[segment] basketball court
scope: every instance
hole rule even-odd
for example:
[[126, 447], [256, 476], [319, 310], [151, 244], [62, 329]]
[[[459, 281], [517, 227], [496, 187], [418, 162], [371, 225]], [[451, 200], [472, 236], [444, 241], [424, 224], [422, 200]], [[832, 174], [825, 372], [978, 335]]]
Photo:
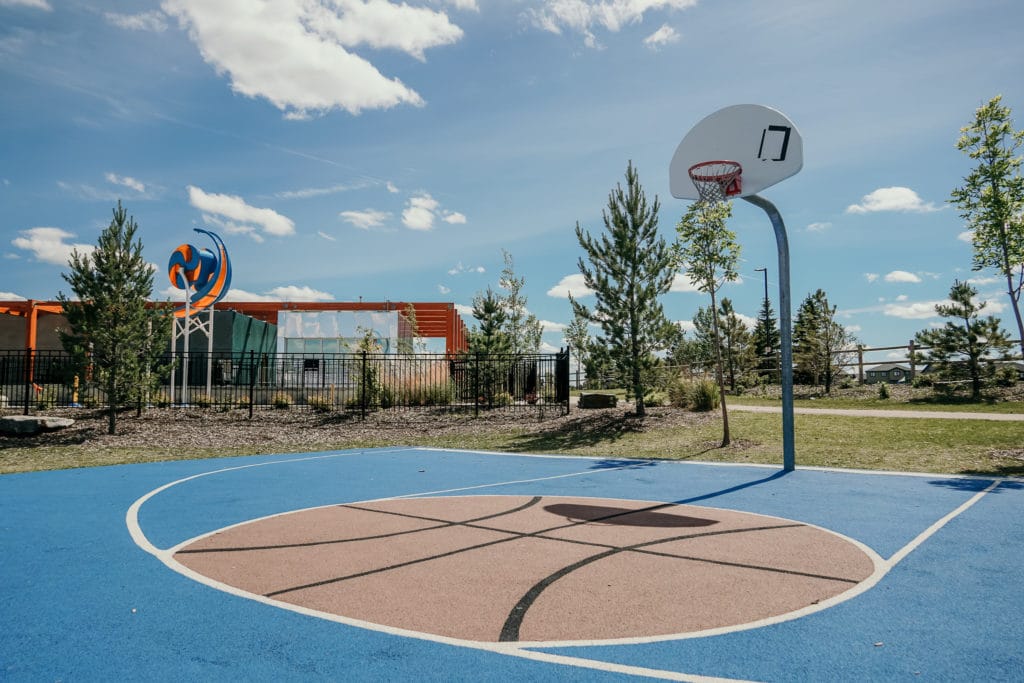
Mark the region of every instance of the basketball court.
[[8, 680], [141, 678], [332, 680], [591, 680], [641, 678], [676, 680], [862, 680], [920, 676], [944, 679], [1021, 680], [1023, 673], [1024, 548], [1019, 521], [1024, 489], [1020, 481], [748, 466], [521, 455], [397, 448], [122, 466], [1, 476], [4, 628], [0, 631], [0, 669]]

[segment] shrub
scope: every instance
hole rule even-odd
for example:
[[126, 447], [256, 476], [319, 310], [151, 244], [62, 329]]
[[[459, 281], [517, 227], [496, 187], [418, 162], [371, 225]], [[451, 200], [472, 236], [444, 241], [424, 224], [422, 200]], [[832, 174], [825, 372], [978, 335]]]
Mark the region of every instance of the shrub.
[[292, 398], [290, 394], [284, 392], [280, 392], [273, 395], [271, 399], [271, 404], [274, 409], [286, 410], [289, 409], [292, 403]]
[[237, 399], [236, 404], [235, 404], [237, 408], [244, 409], [248, 409], [250, 405], [250, 398], [247, 396], [242, 396]]
[[890, 393], [888, 387], [886, 383], [882, 382], [879, 386], [878, 393], [878, 398], [883, 400], [890, 398]]
[[214, 403], [213, 397], [206, 393], [202, 393], [197, 395], [193, 399], [193, 403], [200, 408], [207, 409], [211, 407]]
[[[156, 407], [165, 408], [171, 406], [171, 400], [168, 393], [161, 391], [152, 394], [151, 401]], [[84, 400], [82, 404], [86, 404]]]
[[671, 406], [678, 408], [685, 408], [689, 407], [691, 399], [691, 383], [681, 379], [677, 379], [669, 384], [667, 388], [668, 399]]
[[690, 392], [690, 400], [691, 410], [698, 412], [704, 412], [713, 410], [719, 407], [720, 402], [718, 385], [713, 381], [706, 379], [696, 381], [692, 384]]

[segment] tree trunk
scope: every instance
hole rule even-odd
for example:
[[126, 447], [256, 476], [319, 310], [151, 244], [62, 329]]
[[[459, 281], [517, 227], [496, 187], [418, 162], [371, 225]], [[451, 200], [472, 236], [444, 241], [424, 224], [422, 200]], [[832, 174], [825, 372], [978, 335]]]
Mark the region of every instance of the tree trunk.
[[1012, 272], [1007, 271], [1006, 275], [1008, 291], [1008, 295], [1011, 301], [1011, 306], [1015, 316], [1018, 330], [1018, 338], [1021, 350], [1021, 355], [1024, 359], [1024, 321], [1020, 309], [1019, 300], [1020, 290], [1014, 291], [1014, 286]]
[[726, 401], [726, 396], [724, 384], [724, 378], [717, 310], [714, 291], [712, 288], [711, 292], [712, 306], [711, 304], [714, 341], [716, 353], [716, 380], [719, 388], [720, 400], [723, 423], [723, 437], [721, 445], [722, 448], [729, 446], [731, 442]]

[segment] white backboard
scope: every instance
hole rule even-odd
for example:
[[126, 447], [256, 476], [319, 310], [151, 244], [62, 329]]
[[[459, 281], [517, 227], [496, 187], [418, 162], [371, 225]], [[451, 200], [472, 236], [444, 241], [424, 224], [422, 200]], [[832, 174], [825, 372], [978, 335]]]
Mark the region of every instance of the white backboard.
[[742, 190], [737, 197], [754, 194], [799, 172], [803, 164], [803, 150], [802, 139], [795, 125], [780, 111], [761, 105], [746, 104], [729, 106], [705, 117], [692, 128], [676, 149], [670, 164], [670, 192], [675, 198], [695, 200], [700, 197], [688, 173], [690, 167], [703, 161], [724, 160], [739, 162], [742, 166]]

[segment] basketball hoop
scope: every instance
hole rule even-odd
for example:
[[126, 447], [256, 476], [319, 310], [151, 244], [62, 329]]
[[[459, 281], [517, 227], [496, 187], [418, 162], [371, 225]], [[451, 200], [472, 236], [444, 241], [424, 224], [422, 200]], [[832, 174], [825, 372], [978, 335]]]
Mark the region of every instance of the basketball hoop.
[[688, 172], [691, 179], [698, 192], [701, 201], [711, 204], [719, 203], [725, 201], [730, 197], [740, 194], [742, 187], [741, 181], [742, 167], [739, 162], [724, 160], [717, 160], [698, 163], [690, 167]]

